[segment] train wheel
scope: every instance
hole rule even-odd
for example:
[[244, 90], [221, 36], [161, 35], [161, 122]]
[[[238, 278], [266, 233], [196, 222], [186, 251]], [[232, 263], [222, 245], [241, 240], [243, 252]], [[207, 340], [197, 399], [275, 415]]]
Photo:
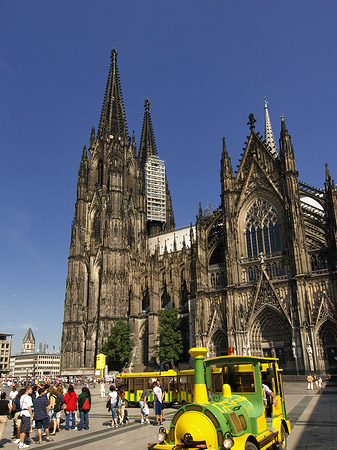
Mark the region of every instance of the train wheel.
[[273, 448], [275, 449], [279, 449], [284, 450], [287, 448], [287, 434], [286, 432], [283, 424], [281, 424], [281, 427], [279, 435], [279, 442], [276, 444], [275, 444]]
[[248, 441], [247, 441], [245, 445], [245, 450], [257, 450], [257, 448], [252, 442]]

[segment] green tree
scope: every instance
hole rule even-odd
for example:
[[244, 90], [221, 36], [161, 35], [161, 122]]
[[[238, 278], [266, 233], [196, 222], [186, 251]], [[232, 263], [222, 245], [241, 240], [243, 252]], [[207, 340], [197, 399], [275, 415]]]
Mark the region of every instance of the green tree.
[[178, 312], [176, 308], [167, 308], [159, 312], [159, 316], [158, 339], [156, 344], [154, 347], [156, 357], [159, 357], [160, 361], [165, 364], [168, 363], [173, 364], [179, 361], [183, 351], [181, 327], [181, 322], [178, 316]]
[[129, 323], [124, 321], [120, 319], [115, 325], [112, 329], [109, 337], [100, 350], [100, 352], [107, 356], [107, 363], [110, 370], [116, 370], [121, 371], [123, 367], [127, 364], [131, 354], [131, 338], [130, 340], [131, 329]]

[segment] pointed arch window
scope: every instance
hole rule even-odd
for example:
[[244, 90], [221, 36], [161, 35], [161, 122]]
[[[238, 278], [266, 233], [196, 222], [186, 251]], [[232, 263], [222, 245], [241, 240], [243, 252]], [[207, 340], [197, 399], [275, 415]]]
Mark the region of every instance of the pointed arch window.
[[93, 234], [94, 238], [97, 243], [101, 242], [101, 222], [100, 213], [98, 212], [96, 212], [94, 216], [93, 225]]
[[247, 213], [245, 223], [245, 230], [247, 251], [247, 255], [249, 258], [258, 256], [261, 252], [265, 255], [277, 252], [281, 250], [281, 243], [279, 221], [279, 217], [275, 207], [265, 199], [257, 198]]

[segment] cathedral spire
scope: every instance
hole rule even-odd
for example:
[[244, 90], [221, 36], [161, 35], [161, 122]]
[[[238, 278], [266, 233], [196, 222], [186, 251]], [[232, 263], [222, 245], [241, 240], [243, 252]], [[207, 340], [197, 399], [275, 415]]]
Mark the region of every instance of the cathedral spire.
[[139, 158], [143, 166], [144, 166], [149, 156], [157, 155], [157, 153], [155, 141], [152, 124], [149, 106], [151, 106], [148, 97], [145, 101], [145, 110], [142, 131], [140, 145], [139, 154]]
[[225, 137], [222, 138], [223, 144], [223, 148], [221, 162], [221, 176], [222, 186], [224, 190], [226, 190], [232, 188], [233, 184], [233, 171], [230, 158], [226, 147]]
[[265, 138], [267, 146], [274, 157], [277, 157], [277, 149], [272, 129], [268, 108], [268, 103], [265, 96], [264, 96], [265, 121]]
[[117, 63], [117, 52], [115, 48], [111, 51], [111, 63], [110, 68], [101, 115], [98, 134], [101, 137], [106, 138], [112, 135], [113, 136], [127, 138], [127, 127], [122, 96]]

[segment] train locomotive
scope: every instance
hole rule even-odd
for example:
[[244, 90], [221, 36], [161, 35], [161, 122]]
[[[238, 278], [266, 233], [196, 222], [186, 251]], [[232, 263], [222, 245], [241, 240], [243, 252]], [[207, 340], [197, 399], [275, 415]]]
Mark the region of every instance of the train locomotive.
[[[153, 450], [203, 449], [216, 450], [232, 449], [237, 450], [252, 450], [272, 448], [277, 449], [286, 449], [287, 443], [287, 437], [291, 432], [290, 422], [287, 420], [281, 372], [276, 358], [262, 358], [251, 356], [238, 356], [234, 355], [204, 359], [207, 349], [203, 348], [192, 348], [189, 353], [194, 357], [195, 371], [193, 403], [183, 405], [175, 414], [168, 429], [160, 427], [156, 444], [149, 444], [148, 449]], [[271, 390], [274, 394], [272, 399], [269, 394]]]

